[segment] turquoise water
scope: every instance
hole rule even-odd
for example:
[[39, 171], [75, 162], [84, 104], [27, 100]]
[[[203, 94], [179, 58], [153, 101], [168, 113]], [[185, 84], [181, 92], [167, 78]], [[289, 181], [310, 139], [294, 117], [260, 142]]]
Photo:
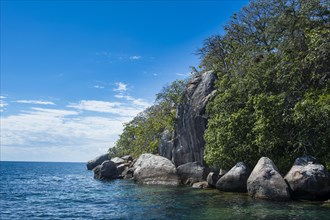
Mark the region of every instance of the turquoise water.
[[195, 190], [188, 187], [170, 187], [137, 185], [128, 180], [119, 180], [104, 182], [94, 180], [92, 171], [87, 171], [84, 163], [56, 163], [22, 162], [0, 162], [1, 187], [0, 192], [0, 219], [330, 219], [330, 203], [312, 202], [271, 202], [251, 199], [245, 194], [223, 193], [216, 190]]

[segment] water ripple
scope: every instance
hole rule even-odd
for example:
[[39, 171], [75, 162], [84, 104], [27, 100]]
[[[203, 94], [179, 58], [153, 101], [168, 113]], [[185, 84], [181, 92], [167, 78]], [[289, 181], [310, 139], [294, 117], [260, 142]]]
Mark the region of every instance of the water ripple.
[[137, 185], [128, 180], [117, 180], [105, 182], [94, 180], [91, 172], [86, 170], [85, 164], [79, 163], [25, 163], [1, 162], [1, 182], [0, 195], [1, 219], [329, 219], [330, 213], [330, 206], [319, 203], [300, 203], [296, 202], [286, 203], [277, 203], [265, 201], [254, 200], [243, 194], [222, 193], [216, 190], [193, 190], [187, 187], [166, 187]]

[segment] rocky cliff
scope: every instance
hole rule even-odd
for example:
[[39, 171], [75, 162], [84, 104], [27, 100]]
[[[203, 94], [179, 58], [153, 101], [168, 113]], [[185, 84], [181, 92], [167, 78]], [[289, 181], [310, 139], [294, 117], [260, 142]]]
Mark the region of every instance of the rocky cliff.
[[[210, 71], [193, 78], [188, 84], [184, 94], [183, 103], [178, 107], [177, 114], [177, 121], [174, 134], [173, 143], [166, 138], [170, 135], [164, 135], [162, 142], [165, 146], [159, 148], [160, 150], [160, 155], [167, 157], [173, 161], [176, 166], [190, 162], [198, 162], [202, 165], [204, 165], [203, 157], [204, 151], [204, 146], [205, 142], [203, 137], [207, 124], [207, 119], [205, 112], [206, 105], [209, 100], [215, 93], [214, 84], [216, 77], [216, 73]], [[173, 149], [168, 149], [164, 150], [166, 146]]]

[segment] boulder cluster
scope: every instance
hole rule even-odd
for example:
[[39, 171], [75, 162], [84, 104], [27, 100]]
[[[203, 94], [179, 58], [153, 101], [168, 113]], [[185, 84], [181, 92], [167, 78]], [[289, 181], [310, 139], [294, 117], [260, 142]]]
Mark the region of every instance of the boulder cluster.
[[120, 158], [116, 157], [111, 159], [107, 156], [103, 155], [87, 163], [87, 168], [94, 171], [94, 178], [101, 180], [124, 179], [131, 179], [140, 184], [151, 184], [176, 186], [182, 184], [191, 186], [194, 188], [216, 188], [221, 191], [228, 192], [240, 192], [247, 193], [254, 198], [279, 201], [298, 200], [326, 200], [330, 198], [330, 178], [327, 170], [316, 158], [309, 156], [297, 158], [289, 172], [283, 178], [272, 160], [266, 157], [261, 157], [252, 171], [244, 162], [239, 162], [233, 167], [228, 172], [222, 169], [218, 170], [214, 170], [202, 165], [198, 162], [189, 162], [176, 167], [172, 161], [164, 157], [151, 154], [143, 154], [137, 160], [129, 155]]

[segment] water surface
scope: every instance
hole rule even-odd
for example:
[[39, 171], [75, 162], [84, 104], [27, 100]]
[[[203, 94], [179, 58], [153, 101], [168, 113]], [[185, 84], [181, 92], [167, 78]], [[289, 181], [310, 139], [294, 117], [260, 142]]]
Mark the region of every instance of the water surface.
[[105, 182], [94, 180], [92, 171], [87, 171], [84, 163], [60, 163], [26, 162], [0, 162], [1, 187], [0, 192], [0, 219], [323, 219], [330, 219], [330, 203], [314, 202], [272, 202], [252, 199], [245, 194], [223, 193], [216, 190], [196, 190], [186, 187], [143, 186], [135, 184], [129, 180], [117, 180]]

